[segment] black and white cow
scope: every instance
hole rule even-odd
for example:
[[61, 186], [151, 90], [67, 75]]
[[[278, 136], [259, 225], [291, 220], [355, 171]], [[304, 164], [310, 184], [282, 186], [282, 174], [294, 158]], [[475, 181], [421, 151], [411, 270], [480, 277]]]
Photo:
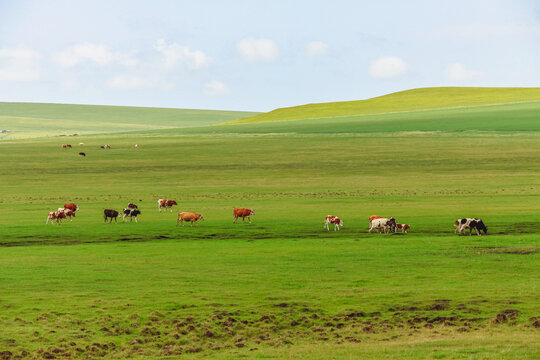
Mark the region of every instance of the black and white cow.
[[135, 221], [138, 222], [137, 220], [137, 216], [141, 214], [141, 211], [137, 209], [128, 208], [124, 208], [123, 211], [123, 220], [124, 222], [128, 221], [126, 219], [129, 215], [130, 219], [130, 223], [135, 217]]
[[455, 229], [455, 233], [462, 234], [464, 233], [466, 229], [469, 229], [470, 231], [469, 235], [471, 235], [474, 228], [477, 235], [481, 235], [480, 231], [483, 231], [486, 235], [488, 229], [485, 225], [481, 219], [475, 218], [463, 218], [456, 220], [454, 225]]
[[105, 209], [104, 212], [104, 220], [106, 224], [107, 219], [110, 218], [110, 221], [109, 221], [111, 224], [114, 217], [115, 223], [117, 223], [117, 217], [118, 219], [121, 215], [118, 211], [110, 209]]

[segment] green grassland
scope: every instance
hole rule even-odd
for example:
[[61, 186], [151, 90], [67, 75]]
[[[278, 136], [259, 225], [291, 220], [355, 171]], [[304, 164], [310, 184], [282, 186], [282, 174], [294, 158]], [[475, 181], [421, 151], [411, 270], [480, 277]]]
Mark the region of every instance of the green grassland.
[[[0, 102], [0, 130], [9, 130], [9, 132], [0, 134], [0, 140], [55, 136], [69, 136], [75, 134], [93, 134], [121, 132], [154, 129], [161, 129], [209, 125], [257, 114], [252, 112], [198, 110], [130, 107], [56, 104], [22, 103], [12, 103]], [[66, 139], [67, 142], [76, 140]]]
[[480, 106], [540, 101], [540, 88], [495, 88], [453, 87], [441, 87], [439, 88], [422, 88], [403, 91], [365, 100], [310, 104], [286, 108], [281, 108], [269, 112], [231, 121], [231, 124], [308, 119], [356, 116], [427, 110], [476, 107]]
[[[79, 136], [87, 157], [78, 157], [79, 149], [61, 150], [62, 137], [1, 141], [0, 150], [0, 354], [5, 358], [202, 358], [341, 359], [361, 358], [448, 359], [534, 359], [540, 357], [540, 287], [540, 160], [539, 105], [533, 102], [464, 108], [296, 121], [160, 129]], [[409, 234], [367, 234], [369, 215], [393, 216], [412, 227]], [[142, 212], [138, 223], [103, 224], [103, 208], [121, 209], [130, 201], [138, 204]], [[454, 236], [453, 222], [460, 217], [482, 217], [489, 229], [489, 236]], [[61, 225], [45, 225], [47, 212], [72, 201], [81, 206], [76, 218]], [[206, 219], [196, 227], [175, 227], [177, 211], [200, 211]], [[253, 223], [232, 224], [233, 207], [255, 208]], [[326, 214], [340, 215], [346, 226], [338, 232], [322, 230]], [[171, 212], [157, 212], [158, 198], [176, 199], [180, 204]], [[98, 149], [104, 143], [112, 144], [111, 150]]]

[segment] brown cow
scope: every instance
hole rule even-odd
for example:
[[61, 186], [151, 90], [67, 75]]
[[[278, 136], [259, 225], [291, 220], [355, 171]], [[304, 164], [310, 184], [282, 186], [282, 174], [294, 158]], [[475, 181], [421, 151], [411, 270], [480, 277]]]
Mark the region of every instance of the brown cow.
[[191, 222], [191, 226], [195, 223], [197, 227], [198, 225], [197, 221], [200, 220], [204, 220], [203, 214], [199, 214], [194, 212], [179, 212], [176, 227], [181, 222], [183, 227], [184, 226], [183, 222], [185, 221], [187, 222]]
[[172, 206], [177, 205], [178, 205], [176, 201], [175, 200], [159, 199], [158, 202], [158, 209], [160, 213], [161, 211], [162, 210], [160, 209], [165, 208], [165, 211], [168, 207], [172, 213]]
[[70, 204], [64, 204], [64, 209], [69, 209], [73, 211], [74, 211], [74, 212], [79, 210], [79, 206], [73, 203], [68, 203]]
[[54, 220], [56, 220], [57, 224], [61, 223], [61, 219], [65, 219], [66, 217], [65, 213], [62, 211], [57, 211], [55, 212], [49, 212], [48, 215], [46, 223], [46, 226], [51, 220], [51, 224], [54, 224]]
[[118, 211], [110, 209], [105, 209], [104, 212], [104, 220], [105, 224], [107, 220], [109, 217], [110, 219], [109, 223], [112, 223], [113, 218], [116, 224], [117, 222], [117, 218], [121, 217], [121, 215]]
[[70, 218], [70, 221], [72, 221], [72, 217], [76, 217], [75, 213], [76, 212], [68, 208], [59, 208], [58, 211], [60, 211], [64, 212], [65, 216]]
[[403, 224], [397, 223], [396, 225], [397, 229], [401, 229], [403, 233], [407, 233], [407, 230], [411, 229], [409, 224]]
[[336, 216], [331, 215], [327, 215], [325, 219], [324, 226], [325, 230], [326, 228], [328, 232], [329, 230], [329, 224], [334, 224], [335, 227], [334, 230], [340, 230], [340, 226], [343, 227], [343, 221]]
[[243, 223], [246, 216], [247, 217], [249, 222], [250, 223], [251, 223], [250, 216], [254, 215], [254, 211], [253, 209], [239, 208], [235, 208], [233, 211], [233, 223], [237, 223], [239, 217], [242, 217]]

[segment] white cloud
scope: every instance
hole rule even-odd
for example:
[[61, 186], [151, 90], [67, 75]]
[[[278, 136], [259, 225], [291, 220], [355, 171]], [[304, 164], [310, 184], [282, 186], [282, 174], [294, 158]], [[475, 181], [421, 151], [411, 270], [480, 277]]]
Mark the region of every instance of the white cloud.
[[445, 71], [445, 75], [448, 80], [454, 82], [465, 82], [477, 80], [482, 74], [481, 72], [474, 70], [467, 69], [460, 63], [455, 63], [448, 66]]
[[211, 62], [211, 58], [203, 52], [199, 50], [192, 50], [188, 47], [175, 43], [167, 44], [164, 39], [159, 39], [154, 48], [164, 56], [164, 61], [163, 65], [165, 69], [171, 69], [175, 67], [179, 64], [186, 66], [191, 69], [199, 69], [208, 66]]
[[25, 47], [20, 47], [16, 48], [4, 48], [0, 49], [0, 82], [31, 82], [39, 80], [41, 75], [38, 64], [38, 60], [41, 56], [40, 53]]
[[218, 81], [211, 81], [205, 85], [205, 90], [207, 94], [212, 95], [217, 95], [226, 94], [230, 91], [229, 90], [226, 85], [222, 82]]
[[65, 68], [70, 68], [82, 63], [88, 62], [103, 66], [109, 65], [115, 63], [127, 66], [132, 66], [136, 65], [137, 61], [127, 54], [112, 51], [107, 47], [103, 45], [86, 43], [80, 44], [71, 47], [62, 52], [56, 54], [53, 58], [59, 65]]
[[320, 56], [326, 55], [328, 52], [328, 46], [326, 43], [319, 41], [311, 41], [313, 42], [309, 42], [306, 46], [305, 52], [307, 56], [311, 57]]
[[128, 90], [140, 89], [153, 86], [155, 82], [153, 80], [143, 79], [139, 77], [135, 76], [127, 75], [117, 75], [110, 80], [107, 84], [111, 89]]
[[375, 78], [381, 78], [386, 79], [393, 78], [397, 77], [406, 73], [407, 69], [407, 65], [401, 58], [393, 56], [383, 56], [373, 61], [370, 66], [369, 71], [370, 75]]
[[271, 62], [277, 59], [279, 51], [277, 46], [273, 40], [261, 38], [258, 39], [254, 38], [247, 38], [242, 40], [237, 43], [237, 51], [248, 61], [256, 62], [255, 61]]

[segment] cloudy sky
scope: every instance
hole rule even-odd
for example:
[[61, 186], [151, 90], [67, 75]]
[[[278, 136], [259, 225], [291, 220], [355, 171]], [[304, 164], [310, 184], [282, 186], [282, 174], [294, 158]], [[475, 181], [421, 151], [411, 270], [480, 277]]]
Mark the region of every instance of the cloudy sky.
[[0, 101], [71, 103], [265, 111], [280, 107], [319, 102], [363, 99], [405, 89], [430, 86], [540, 86], [540, 2], [536, 0], [501, 0], [323, 1], [230, 0], [122, 1], [0, 0]]

